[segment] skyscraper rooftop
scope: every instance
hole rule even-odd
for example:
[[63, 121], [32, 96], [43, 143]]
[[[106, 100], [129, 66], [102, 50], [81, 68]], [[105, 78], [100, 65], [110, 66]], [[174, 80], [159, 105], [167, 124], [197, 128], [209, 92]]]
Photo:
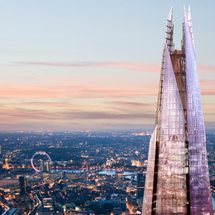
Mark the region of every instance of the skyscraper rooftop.
[[204, 123], [202, 111], [198, 77], [192, 26], [190, 7], [188, 8], [188, 14], [184, 8], [183, 38], [182, 39], [181, 50], [175, 50], [173, 40], [173, 34], [174, 28], [173, 21], [173, 9], [171, 8], [166, 24], [166, 29], [161, 71], [155, 125], [154, 131], [150, 141], [149, 154], [143, 204], [143, 215], [160, 214], [176, 214], [185, 215], [189, 214], [196, 215], [213, 215], [212, 208], [210, 186], [208, 168]]

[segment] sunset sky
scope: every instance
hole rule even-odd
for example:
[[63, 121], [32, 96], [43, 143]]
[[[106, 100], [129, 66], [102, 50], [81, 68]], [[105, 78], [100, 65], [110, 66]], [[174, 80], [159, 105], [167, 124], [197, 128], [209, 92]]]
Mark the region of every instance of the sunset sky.
[[194, 37], [202, 98], [202, 103], [206, 129], [213, 129], [215, 125], [215, 27], [214, 23], [215, 17], [215, 1], [211, 0], [201, 1], [161, 0], [163, 1], [127, 0], [39, 0], [34, 1], [24, 0], [12, 0], [8, 1], [0, 1], [0, 112], [0, 131], [25, 130], [40, 131], [44, 130], [57, 131], [70, 130], [75, 131], [90, 130], [94, 131], [127, 130], [152, 130], [154, 125], [160, 69], [164, 39], [165, 27], [166, 20], [171, 6], [173, 6], [174, 38], [176, 48], [180, 49], [180, 43], [182, 35], [183, 5], [191, 7]]

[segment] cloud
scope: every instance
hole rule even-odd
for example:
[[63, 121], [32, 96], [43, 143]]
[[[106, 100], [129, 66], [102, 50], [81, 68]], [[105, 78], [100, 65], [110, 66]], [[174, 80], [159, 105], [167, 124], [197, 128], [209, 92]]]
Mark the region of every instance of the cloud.
[[103, 67], [120, 68], [131, 71], [142, 72], [156, 73], [160, 73], [160, 64], [154, 63], [133, 62], [80, 62], [64, 63], [56, 62], [58, 63], [50, 62], [15, 62], [14, 65], [36, 66], [42, 66], [61, 67]]
[[88, 111], [87, 109], [83, 110], [77, 109], [73, 110], [69, 109], [65, 110], [61, 110], [57, 109], [53, 110], [30, 109], [24, 108], [1, 108], [0, 111], [1, 122], [0, 125], [0, 130], [5, 131], [11, 130], [18, 131], [22, 130], [27, 131], [43, 131], [47, 130], [56, 131], [61, 131], [70, 130], [79, 131], [88, 129], [98, 130], [96, 131], [105, 130], [122, 130], [126, 129], [130, 130], [141, 129], [141, 130], [147, 126], [145, 125], [152, 125], [154, 121], [155, 114], [150, 112], [137, 112], [129, 110], [123, 112], [115, 111], [115, 112], [106, 110], [102, 111], [95, 111], [97, 110]]
[[[60, 81], [54, 76], [42, 86], [31, 85], [28, 83], [18, 85], [17, 82], [10, 86], [4, 85], [3, 80], [0, 86], [1, 110], [0, 108], [1, 122], [1, 131], [5, 122], [6, 128], [10, 128], [9, 124], [15, 128], [16, 124], [21, 130], [24, 126], [27, 129], [40, 128], [58, 128], [67, 130], [67, 128], [78, 126], [82, 128], [92, 127], [97, 128], [104, 127], [116, 128], [114, 127], [125, 128], [127, 124], [129, 128], [140, 128], [147, 124], [153, 125], [155, 116], [156, 102], [158, 87], [158, 81], [148, 80], [148, 73], [160, 73], [160, 64], [114, 62], [92, 63], [49, 63], [31, 62], [29, 63], [18, 63], [19, 65], [61, 67], [100, 67], [119, 68], [131, 71], [140, 72], [147, 72], [146, 80], [137, 80], [137, 85], [135, 80], [126, 79], [121, 83], [114, 79], [116, 83], [112, 83], [111, 80], [103, 83], [93, 79], [91, 80], [83, 80], [79, 77], [71, 80], [62, 76]], [[215, 81], [202, 79], [200, 82], [201, 91], [202, 95], [215, 95]], [[205, 67], [207, 66], [198, 68], [202, 71], [215, 71], [213, 66]], [[206, 112], [206, 120], [212, 118], [212, 114]], [[54, 84], [52, 78], [56, 79]], [[145, 100], [144, 96], [149, 96]], [[204, 107], [208, 107], [206, 103]]]
[[202, 91], [201, 89], [201, 95], [207, 95], [205, 96], [210, 95], [215, 95], [215, 90], [207, 90], [203, 89]]
[[208, 72], [215, 71], [215, 66], [211, 65], [200, 65], [202, 64], [198, 65], [198, 70], [201, 72]]
[[200, 82], [200, 86], [205, 87], [214, 87], [215, 85], [215, 80], [210, 80], [200, 79], [199, 82]]
[[30, 86], [23, 87], [19, 86], [14, 87], [6, 86], [8, 87], [2, 86], [0, 88], [0, 96], [3, 97], [58, 97], [61, 95], [60, 91], [59, 91], [52, 89], [46, 89], [49, 87], [41, 89], [40, 87], [36, 88], [34, 88]]
[[200, 84], [201, 94], [204, 95], [215, 95], [215, 90], [214, 88], [215, 84], [215, 80], [210, 80], [200, 79]]
[[144, 89], [140, 90], [135, 90], [137, 89], [132, 90], [120, 89], [83, 89], [81, 92], [82, 95], [86, 95], [86, 97], [90, 96], [90, 95], [94, 97], [116, 97], [114, 98], [121, 97], [132, 97], [148, 95], [152, 96], [156, 95], [155, 91], [150, 88], [148, 90], [147, 87], [144, 91]]
[[[41, 66], [60, 67], [103, 67], [120, 68], [131, 71], [141, 72], [158, 73], [160, 74], [161, 68], [161, 61], [160, 63], [156, 63], [136, 62], [67, 62], [69, 63], [61, 62], [39, 62], [35, 61], [33, 62], [14, 62], [13, 65], [35, 66]], [[198, 69], [200, 73], [204, 74], [204, 72], [208, 72], [215, 71], [215, 66], [213, 65], [206, 65], [198, 64]]]
[[1, 108], [0, 113], [2, 121], [4, 121], [4, 119], [8, 120], [13, 121], [26, 120], [32, 119], [37, 120], [49, 119], [49, 120], [53, 119], [54, 114], [53, 113], [42, 110], [35, 109], [33, 110], [28, 109], [24, 108], [19, 108], [13, 107], [15, 108]]
[[205, 117], [206, 115], [209, 116], [215, 116], [215, 113], [213, 112], [211, 113], [204, 113]]
[[139, 108], [150, 107], [154, 107], [155, 105], [156, 104], [147, 103], [137, 102], [121, 101], [108, 101], [110, 102], [105, 102], [106, 104], [111, 105], [116, 107], [120, 106], [118, 107], [131, 108]]
[[[59, 108], [57, 107], [62, 108], [63, 106], [63, 108], [67, 107], [70, 108], [78, 105], [75, 104], [70, 102], [64, 102], [60, 101], [56, 102], [50, 102], [42, 101], [38, 102], [34, 101], [36, 102], [27, 102], [13, 103], [9, 103], [11, 105], [15, 106], [18, 105], [29, 106], [36, 107], [40, 106], [41, 107], [50, 107]], [[8, 105], [8, 104], [7, 102], [6, 104]]]
[[92, 112], [86, 111], [76, 111], [72, 112], [64, 112], [59, 114], [67, 119], [76, 119], [101, 120], [119, 120], [117, 119], [124, 120], [133, 119], [131, 120], [139, 119], [137, 120], [144, 119], [151, 119], [155, 117], [155, 114], [149, 113], [137, 113], [133, 112], [121, 113], [108, 112], [104, 112], [90, 111]]
[[[125, 112], [94, 111], [69, 110], [63, 111], [53, 111], [53, 112], [35, 109], [33, 110], [22, 108], [13, 108], [9, 109], [1, 109], [0, 114], [1, 118], [0, 129], [3, 130], [35, 130], [67, 130], [72, 129], [79, 130], [84, 128], [86, 129], [93, 128], [99, 130], [103, 130], [107, 128], [113, 130], [118, 129], [120, 130], [127, 129], [131, 130], [145, 128], [152, 128], [154, 124], [155, 112], [143, 112], [138, 111], [136, 112], [129, 109]], [[210, 122], [212, 121], [207, 119], [205, 121], [207, 129], [214, 127], [214, 122]], [[210, 118], [215, 113], [204, 114]]]
[[71, 98], [108, 98], [131, 97], [137, 97], [147, 95], [153, 96], [158, 94], [156, 92], [151, 86], [150, 88], [144, 87], [145, 88], [139, 90], [135, 89], [134, 90], [122, 89], [102, 89], [92, 88], [88, 86], [77, 87], [75, 86], [65, 86], [61, 87], [57, 86], [53, 87], [46, 86], [48, 87], [37, 87], [39, 88], [28, 86], [24, 87], [20, 86], [12, 87], [0, 86], [0, 97], [5, 98], [9, 98], [7, 97], [14, 98]]

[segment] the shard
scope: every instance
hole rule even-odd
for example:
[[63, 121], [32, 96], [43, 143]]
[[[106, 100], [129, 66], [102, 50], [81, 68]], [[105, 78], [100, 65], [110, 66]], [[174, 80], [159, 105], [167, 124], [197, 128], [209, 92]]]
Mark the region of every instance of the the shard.
[[172, 7], [167, 19], [160, 80], [155, 126], [150, 142], [149, 152], [142, 213], [144, 215], [168, 215], [172, 214], [187, 215], [213, 215], [212, 206], [208, 167], [206, 148], [206, 142], [199, 86], [194, 43], [190, 9], [189, 7], [187, 15], [184, 8], [183, 36], [181, 46], [181, 50], [175, 50], [173, 40], [173, 34], [174, 26], [172, 20]]

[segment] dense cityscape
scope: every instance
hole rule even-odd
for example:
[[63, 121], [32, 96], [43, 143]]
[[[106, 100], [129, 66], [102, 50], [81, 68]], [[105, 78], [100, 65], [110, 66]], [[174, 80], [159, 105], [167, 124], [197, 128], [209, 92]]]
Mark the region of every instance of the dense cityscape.
[[0, 120], [0, 215], [132, 215], [136, 214], [149, 215], [215, 215], [215, 67], [214, 54], [215, 46], [214, 39], [215, 1], [211, 1], [206, 4], [202, 1], [173, 1], [111, 0], [107, 1], [95, 0], [72, 1], [68, 0], [39, 0], [35, 1], [19, 0], [1, 1], [0, 8], [1, 27], [0, 42]]
[[[78, 133], [72, 132], [53, 133], [49, 132], [9, 133], [0, 133], [1, 156], [0, 173], [1, 178], [0, 183], [0, 213], [11, 214], [136, 214], [141, 213], [145, 180], [149, 142], [151, 136], [151, 132], [99, 133], [95, 133], [88, 131]], [[207, 134], [207, 148], [212, 192], [215, 192], [215, 133], [211, 132]]]

